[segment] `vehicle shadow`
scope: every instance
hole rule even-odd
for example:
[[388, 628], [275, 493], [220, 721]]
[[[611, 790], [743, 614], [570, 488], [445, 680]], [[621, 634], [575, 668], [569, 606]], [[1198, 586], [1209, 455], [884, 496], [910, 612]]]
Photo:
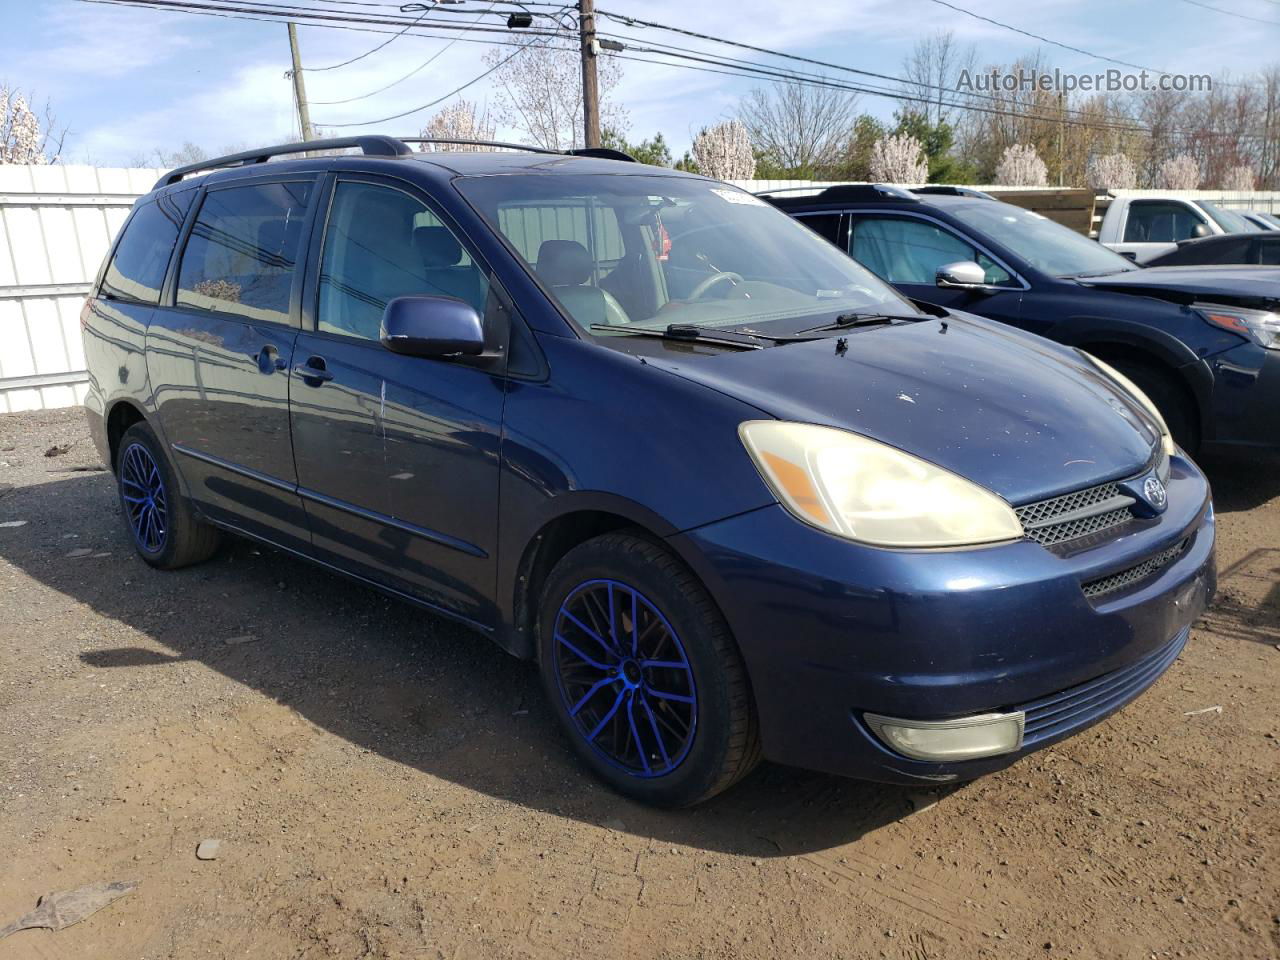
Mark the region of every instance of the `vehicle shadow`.
[[1220, 513], [1244, 512], [1255, 508], [1280, 495], [1280, 459], [1271, 458], [1254, 461], [1236, 457], [1220, 456], [1198, 462], [1210, 481], [1214, 499], [1215, 510]]
[[[79, 659], [98, 669], [157, 670], [181, 661], [197, 661], [297, 711], [305, 719], [361, 748], [493, 797], [669, 843], [756, 857], [804, 854], [843, 845], [912, 812], [939, 793], [845, 780], [767, 764], [728, 792], [691, 811], [661, 811], [628, 802], [593, 780], [577, 762], [545, 703], [535, 666], [513, 659], [480, 635], [268, 548], [231, 538], [206, 565], [169, 573], [152, 570], [134, 555], [122, 523], [110, 475], [98, 472], [10, 490], [4, 498], [5, 513], [30, 520], [20, 534], [0, 539], [0, 557], [39, 582], [157, 641], [171, 653], [138, 646], [83, 652]], [[70, 558], [76, 553], [109, 552], [111, 557]]]

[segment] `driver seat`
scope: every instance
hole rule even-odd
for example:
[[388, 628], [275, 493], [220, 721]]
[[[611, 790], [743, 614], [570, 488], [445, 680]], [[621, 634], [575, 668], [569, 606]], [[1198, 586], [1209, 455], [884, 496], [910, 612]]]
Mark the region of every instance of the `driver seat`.
[[587, 283], [592, 274], [593, 264], [589, 253], [583, 245], [573, 240], [552, 239], [544, 241], [539, 248], [535, 271], [551, 289], [554, 295], [577, 322], [588, 327], [594, 324], [616, 325], [629, 323], [630, 319], [619, 303], [610, 293]]

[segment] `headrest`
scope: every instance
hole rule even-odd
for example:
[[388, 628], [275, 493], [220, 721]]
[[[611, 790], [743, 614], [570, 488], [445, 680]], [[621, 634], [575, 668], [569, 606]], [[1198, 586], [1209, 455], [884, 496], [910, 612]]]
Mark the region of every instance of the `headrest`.
[[387, 250], [389, 246], [412, 243], [411, 228], [413, 215], [420, 206], [410, 198], [385, 189], [372, 188], [359, 190], [351, 206], [347, 235], [353, 240], [374, 250]]
[[427, 268], [434, 268], [454, 266], [462, 259], [462, 246], [449, 230], [442, 226], [418, 226], [413, 231], [413, 245]]
[[576, 241], [555, 239], [544, 241], [539, 248], [536, 271], [550, 286], [575, 286], [585, 283], [591, 278], [593, 265], [590, 255], [584, 246]]

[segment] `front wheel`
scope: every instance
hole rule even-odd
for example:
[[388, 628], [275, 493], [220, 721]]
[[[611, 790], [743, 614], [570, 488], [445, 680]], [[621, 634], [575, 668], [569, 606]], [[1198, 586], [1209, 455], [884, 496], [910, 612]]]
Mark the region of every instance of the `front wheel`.
[[579, 755], [593, 771], [615, 789], [635, 799], [662, 806], [688, 806], [708, 798], [732, 785], [755, 766], [760, 754], [757, 726], [745, 666], [722, 616], [699, 581], [678, 559], [654, 542], [628, 533], [614, 533], [595, 538], [571, 550], [552, 570], [542, 597], [539, 626], [541, 673], [556, 715]]

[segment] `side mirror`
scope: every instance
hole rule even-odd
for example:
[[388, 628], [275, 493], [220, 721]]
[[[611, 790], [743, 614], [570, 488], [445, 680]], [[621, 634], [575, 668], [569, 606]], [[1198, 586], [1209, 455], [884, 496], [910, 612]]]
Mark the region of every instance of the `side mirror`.
[[384, 309], [380, 340], [384, 347], [398, 354], [421, 357], [439, 357], [459, 355], [480, 355], [484, 349], [484, 337], [480, 317], [473, 307], [461, 300], [449, 297], [406, 296], [392, 299]]
[[1202, 222], [1196, 224], [1192, 231], [1192, 238], [1201, 238], [1209, 236], [1211, 232], [1207, 224]]
[[996, 289], [986, 282], [985, 270], [973, 261], [959, 261], [943, 265], [937, 268], [935, 278], [936, 286], [943, 288], [964, 289], [982, 292], [989, 292]]

